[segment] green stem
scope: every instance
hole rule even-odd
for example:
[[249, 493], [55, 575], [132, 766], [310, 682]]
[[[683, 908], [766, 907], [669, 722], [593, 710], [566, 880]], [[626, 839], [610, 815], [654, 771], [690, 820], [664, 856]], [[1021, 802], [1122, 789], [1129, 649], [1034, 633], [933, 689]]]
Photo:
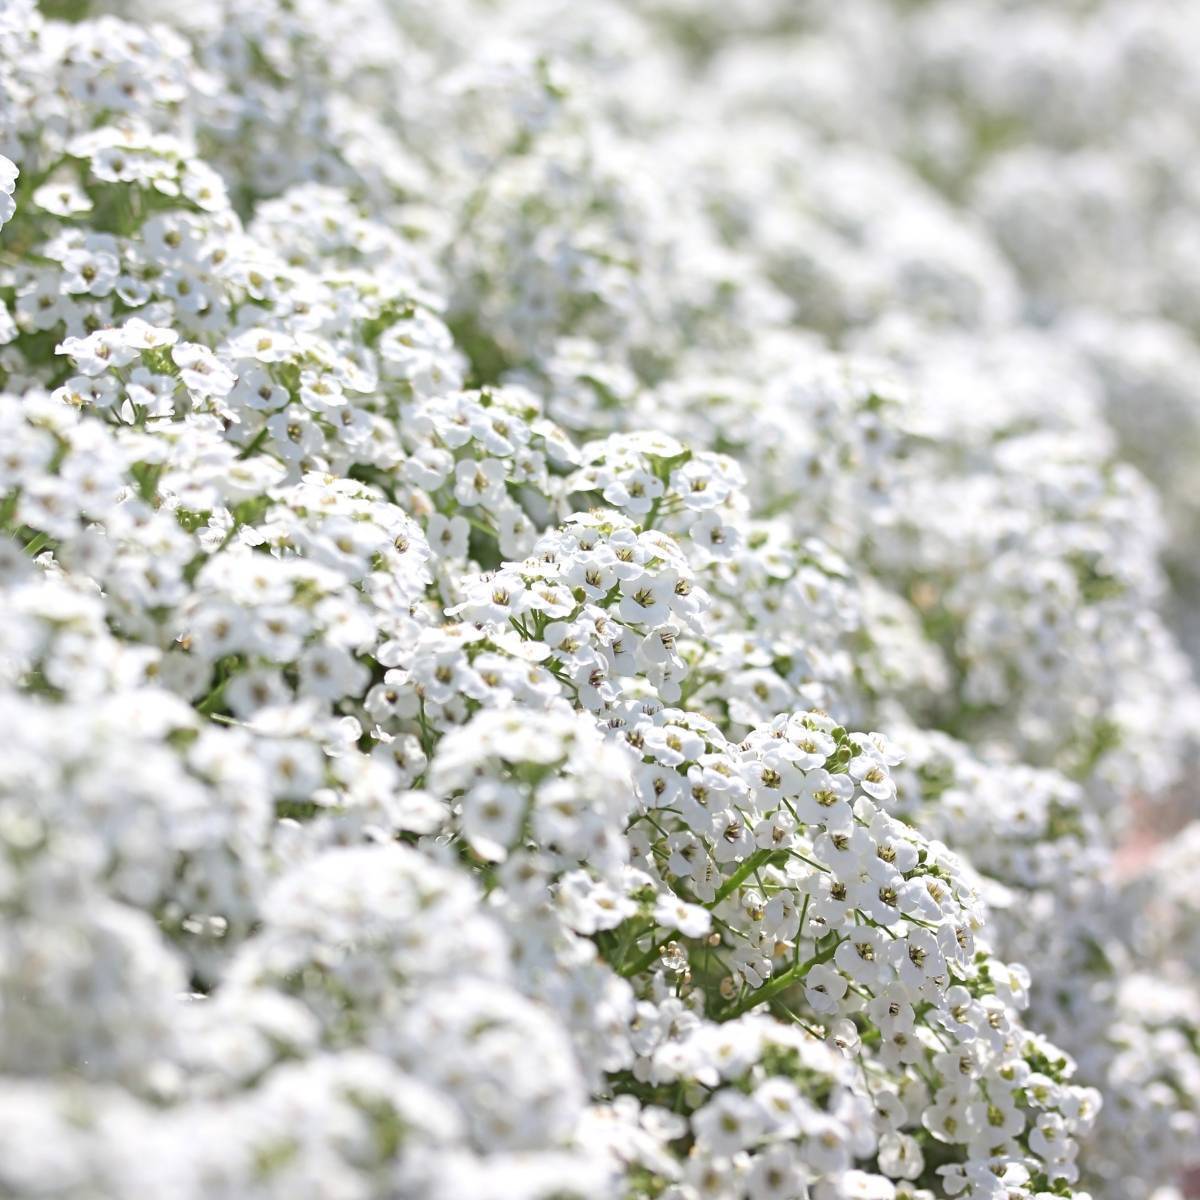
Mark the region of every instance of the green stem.
[[651, 945], [645, 953], [631, 963], [622, 965], [618, 970], [619, 974], [627, 978], [639, 974], [650, 967], [660, 955], [662, 950], [673, 938], [674, 934], [669, 934], [657, 942], [652, 941]]
[[212, 714], [223, 702], [223, 694], [228, 679], [223, 677], [197, 706], [197, 712], [207, 716]]
[[236, 457], [240, 460], [245, 460], [252, 456], [263, 444], [266, 440], [269, 434], [269, 429], [265, 425], [252, 440]]
[[489, 537], [494, 539], [498, 539], [498, 532], [494, 529], [486, 522], [460, 509], [455, 515], [462, 516], [468, 523], [472, 527]]
[[752, 992], [722, 1015], [721, 1020], [727, 1020], [738, 1016], [749, 1009], [766, 1002], [779, 993], [806, 976], [813, 967], [830, 960], [841, 941], [835, 943], [826, 950], [818, 953], [805, 962], [794, 966], [768, 981], [761, 987]]
[[776, 1001], [776, 1007], [792, 1021], [798, 1025], [815, 1038], [822, 1041], [825, 1035], [816, 1027], [811, 1024], [794, 1012], [780, 1001]]
[[767, 849], [758, 849], [744, 861], [725, 881], [717, 892], [713, 900], [706, 907], [713, 908], [720, 903], [740, 885], [749, 875], [768, 862], [774, 851]]
[[419, 705], [417, 718], [421, 733], [420, 739], [423, 751], [428, 759], [432, 759], [434, 752], [434, 736], [427, 719], [423, 698], [419, 698]]

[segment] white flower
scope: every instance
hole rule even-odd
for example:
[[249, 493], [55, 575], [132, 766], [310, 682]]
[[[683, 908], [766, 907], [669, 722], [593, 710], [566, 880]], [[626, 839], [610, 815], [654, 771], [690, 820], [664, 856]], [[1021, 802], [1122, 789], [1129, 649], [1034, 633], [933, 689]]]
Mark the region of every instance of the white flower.
[[462, 821], [464, 834], [473, 850], [484, 858], [494, 861], [504, 861], [520, 830], [527, 805], [527, 798], [520, 789], [512, 785], [490, 780], [482, 780], [468, 791], [462, 799]]
[[842, 1194], [849, 1200], [894, 1200], [896, 1194], [895, 1187], [890, 1181], [879, 1176], [855, 1170], [846, 1173], [841, 1182]]
[[11, 219], [15, 211], [15, 203], [12, 198], [19, 173], [17, 166], [9, 159], [0, 154], [0, 227]]
[[703, 907], [683, 901], [670, 894], [660, 894], [655, 903], [654, 912], [655, 921], [662, 926], [677, 930], [686, 937], [697, 938], [705, 936], [711, 928], [712, 922], [711, 913]]
[[438, 557], [452, 560], [465, 559], [467, 551], [469, 525], [465, 518], [457, 516], [449, 518], [440, 513], [433, 513], [426, 527], [426, 537], [430, 547]]
[[[35, 205], [56, 216], [69, 217], [92, 211], [93, 203], [84, 190], [69, 176], [65, 176], [60, 179], [53, 179], [37, 187], [31, 196]], [[0, 163], [0, 173], [4, 166]], [[0, 189], [4, 186], [0, 180]]]
[[878, 1161], [880, 1170], [891, 1179], [915, 1180], [921, 1175], [924, 1165], [924, 1157], [917, 1141], [912, 1136], [890, 1132], [881, 1136], [878, 1153]]
[[236, 376], [206, 348], [196, 344], [180, 343], [172, 348], [172, 359], [180, 369], [180, 377], [192, 395], [203, 399], [211, 397], [222, 398], [228, 395], [236, 382]]
[[74, 363], [85, 375], [94, 376], [108, 370], [126, 366], [137, 358], [140, 347], [136, 336], [127, 335], [122, 328], [98, 331], [83, 338], [67, 338], [56, 348], [58, 353], [70, 356]]
[[229, 341], [227, 348], [228, 355], [236, 359], [250, 359], [264, 363], [279, 363], [290, 357], [296, 351], [296, 343], [293, 338], [276, 330], [264, 326], [245, 330]]
[[808, 1200], [808, 1190], [803, 1177], [800, 1155], [793, 1147], [786, 1145], [771, 1146], [754, 1157], [748, 1184], [748, 1194], [752, 1200]]
[[692, 1119], [693, 1128], [705, 1149], [711, 1154], [727, 1156], [753, 1143], [760, 1135], [761, 1121], [756, 1108], [750, 1099], [727, 1089], [719, 1092]]
[[455, 496], [459, 503], [468, 506], [482, 505], [490, 507], [498, 504], [503, 494], [506, 472], [503, 462], [495, 458], [480, 460], [466, 459], [457, 463], [455, 470]]
[[664, 572], [656, 577], [647, 574], [620, 579], [621, 599], [619, 609], [620, 617], [631, 624], [652, 628], [664, 624], [670, 616], [676, 580], [671, 572]]
[[848, 988], [848, 981], [835, 969], [823, 964], [817, 964], [811, 968], [804, 982], [805, 994], [808, 1002], [815, 1012], [826, 1014], [836, 1014], [839, 1010], [839, 1003], [846, 995]]

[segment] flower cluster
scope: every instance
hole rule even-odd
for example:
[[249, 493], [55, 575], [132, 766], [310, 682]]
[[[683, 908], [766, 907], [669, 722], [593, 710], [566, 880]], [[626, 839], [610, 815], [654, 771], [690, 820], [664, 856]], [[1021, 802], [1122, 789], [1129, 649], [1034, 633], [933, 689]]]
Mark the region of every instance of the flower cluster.
[[[1200, 509], [1188, 473], [1196, 416], [1185, 177], [1163, 155], [1133, 154], [1140, 129], [1194, 96], [1185, 56], [1122, 5], [988, 3], [968, 20], [951, 4], [615, 3], [206, 0], [181, 8], [140, 0], [12, 0], [0, 5], [0, 1020], [0, 1193], [60, 1200], [140, 1196], [480, 1200], [1160, 1200], [1195, 1162], [1200, 1126], [1194, 833], [1133, 879], [1115, 868], [1131, 812], [1164, 810], [1188, 784], [1200, 745], [1180, 545]], [[979, 59], [978, 19], [998, 49]], [[1042, 187], [1062, 201], [1040, 224]], [[1098, 120], [1115, 148], [1092, 151]]]

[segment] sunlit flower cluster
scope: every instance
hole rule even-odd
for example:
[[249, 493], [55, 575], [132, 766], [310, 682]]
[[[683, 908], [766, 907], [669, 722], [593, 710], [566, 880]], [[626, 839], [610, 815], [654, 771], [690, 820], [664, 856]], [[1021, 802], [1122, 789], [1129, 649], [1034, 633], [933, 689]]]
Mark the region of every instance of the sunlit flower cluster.
[[810, 3], [313, 0], [0, 0], [0, 1194], [62, 1200], [229, 1197], [328, 1200], [1164, 1200], [1200, 1157], [1200, 957], [1195, 828], [1133, 879], [1118, 868], [1135, 817], [1186, 797], [1200, 750], [1200, 701], [1185, 645], [1194, 590], [1181, 541], [1200, 521], [1190, 446], [1200, 446], [1199, 323], [1189, 315], [1187, 123], [1171, 123], [1155, 155], [1137, 143], [1147, 122], [1198, 99], [1182, 52], [1120, 4]]

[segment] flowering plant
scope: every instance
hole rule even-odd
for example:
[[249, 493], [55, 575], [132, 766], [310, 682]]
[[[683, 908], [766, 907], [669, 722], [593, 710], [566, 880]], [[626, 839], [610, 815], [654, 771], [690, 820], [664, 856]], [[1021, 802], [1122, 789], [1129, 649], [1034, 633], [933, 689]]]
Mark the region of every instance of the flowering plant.
[[[1198, 351], [1149, 311], [1137, 346], [1111, 343], [1120, 305], [1088, 276], [1087, 246], [1056, 281], [1012, 230], [997, 122], [1032, 155], [1059, 136], [1023, 106], [1006, 56], [942, 145], [932, 128], [971, 60], [948, 6], [869, 3], [859, 25], [837, 5], [630, 3], [211, 0], [168, 12], [146, 0], [0, 1], [0, 973], [0, 1193], [34, 1197], [420, 1197], [481, 1200], [1166, 1200], [1200, 1138], [1200, 1023], [1189, 834], [1156, 875], [1120, 880], [1113, 866], [1135, 801], [1164, 804], [1190, 779], [1200, 702], [1177, 632], [1191, 593], [1171, 562], [1195, 509], [1175, 450], [1157, 492], [1151, 445], [1114, 412], [1134, 383], [1196, 419], [1180, 364]], [[1136, 75], [1134, 41], [1111, 3], [1078, 19]], [[930, 71], [859, 72], [902, 36]], [[987, 20], [1040, 30], [1030, 6], [994, 4]], [[893, 95], [906, 118], [904, 137], [885, 121]]]

